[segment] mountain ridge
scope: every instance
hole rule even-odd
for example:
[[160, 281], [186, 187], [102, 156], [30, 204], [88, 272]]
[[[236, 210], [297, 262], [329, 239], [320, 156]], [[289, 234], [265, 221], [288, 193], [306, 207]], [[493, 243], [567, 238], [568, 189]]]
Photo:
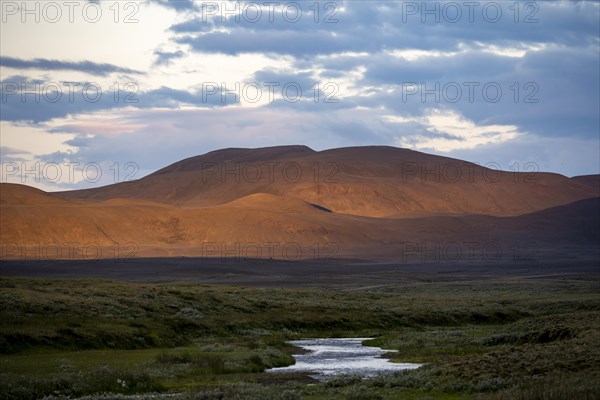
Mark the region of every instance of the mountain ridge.
[[53, 192], [51, 196], [67, 199], [83, 199], [135, 198], [183, 206], [214, 206], [256, 193], [265, 193], [296, 198], [339, 213], [377, 217], [406, 217], [427, 215], [472, 213], [503, 216], [524, 214], [598, 195], [600, 191], [589, 184], [590, 178], [571, 179], [558, 174], [539, 172], [516, 172], [498, 171], [465, 161], [387, 146], [350, 147], [315, 151], [305, 146], [282, 146], [256, 149], [223, 149], [175, 162], [139, 180], [113, 184], [104, 187], [66, 192]]

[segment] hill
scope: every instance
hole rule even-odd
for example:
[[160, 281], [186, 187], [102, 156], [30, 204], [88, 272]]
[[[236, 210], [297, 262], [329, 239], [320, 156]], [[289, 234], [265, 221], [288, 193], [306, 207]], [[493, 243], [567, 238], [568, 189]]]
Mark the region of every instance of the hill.
[[283, 146], [257, 149], [224, 149], [179, 161], [141, 179], [93, 189], [54, 193], [50, 195], [60, 199], [97, 200], [124, 198], [144, 200], [186, 207], [205, 207], [223, 204], [251, 195], [261, 193], [295, 198], [338, 213], [370, 217], [412, 217], [421, 216], [479, 214], [499, 216], [521, 215], [588, 198], [600, 196], [600, 189], [589, 184], [589, 179], [569, 178], [557, 174], [536, 172], [507, 172], [488, 168], [464, 161], [399, 148], [380, 146], [341, 148], [317, 152], [305, 146]]
[[183, 206], [130, 198], [117, 198], [105, 200], [65, 200], [36, 189], [14, 184], [0, 184], [1, 197], [0, 212], [2, 258], [32, 258], [36, 259], [158, 257], [186, 256], [228, 258], [269, 258], [284, 259], [348, 257], [370, 259], [398, 259], [402, 261], [446, 261], [458, 254], [462, 257], [487, 257], [487, 252], [499, 250], [505, 256], [510, 256], [516, 247], [542, 249], [569, 246], [596, 246], [600, 238], [600, 199], [592, 198], [523, 215], [504, 217], [468, 214], [391, 218], [379, 218], [337, 213], [297, 198], [263, 193], [251, 194], [226, 203], [206, 207]]

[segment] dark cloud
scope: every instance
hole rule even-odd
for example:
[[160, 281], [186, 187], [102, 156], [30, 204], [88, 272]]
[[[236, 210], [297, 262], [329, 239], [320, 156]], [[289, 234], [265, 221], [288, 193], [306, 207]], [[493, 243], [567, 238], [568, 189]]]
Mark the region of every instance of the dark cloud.
[[[244, 2], [232, 2], [238, 5], [240, 15], [223, 18], [224, 12], [220, 8], [216, 10], [203, 9], [203, 16], [173, 25], [170, 30], [178, 34], [184, 34], [177, 39], [181, 43], [189, 44], [194, 51], [233, 54], [259, 52], [292, 55], [298, 58], [349, 51], [366, 51], [372, 53], [395, 48], [405, 49], [409, 48], [447, 50], [454, 49], [461, 43], [483, 42], [503, 46], [509, 46], [523, 42], [550, 43], [572, 46], [587, 46], [597, 42], [598, 9], [593, 3], [581, 2], [531, 2], [518, 4], [507, 2], [476, 2], [476, 6], [466, 7], [464, 2], [405, 2], [342, 1], [326, 3], [280, 3], [284, 5], [297, 4], [300, 11], [286, 13], [277, 10], [271, 15], [265, 7], [260, 16]], [[314, 14], [315, 4], [319, 4], [319, 14]], [[459, 5], [457, 13], [449, 4]], [[332, 8], [325, 10], [325, 4], [330, 4]]]
[[54, 82], [28, 81], [25, 77], [14, 76], [1, 81], [0, 94], [0, 101], [2, 105], [0, 120], [38, 123], [71, 115], [94, 112], [111, 109], [119, 109], [130, 107], [141, 109], [154, 108], [171, 108], [175, 109], [185, 104], [208, 107], [221, 107], [239, 103], [239, 98], [222, 95], [221, 87], [207, 84], [195, 91], [187, 91], [163, 87], [149, 91], [135, 91], [131, 88], [123, 87], [117, 100], [111, 88], [88, 82]]
[[18, 69], [38, 69], [46, 71], [53, 70], [69, 70], [87, 73], [92, 75], [105, 76], [112, 73], [142, 74], [143, 72], [106, 63], [97, 63], [89, 61], [67, 61], [48, 59], [44, 59], [38, 58], [29, 60], [25, 60], [18, 58], [2, 56], [0, 59], [0, 66]]
[[[107, 92], [109, 88], [104, 88], [92, 82], [80, 82], [76, 87], [74, 82], [44, 82], [37, 80], [30, 80], [21, 76], [14, 76], [1, 81], [0, 92], [0, 100], [2, 108], [0, 115], [0, 120], [9, 121], [18, 121], [36, 124], [45, 121], [73, 114], [88, 113], [100, 110], [122, 107], [126, 105], [121, 97], [117, 103], [111, 93]], [[69, 95], [72, 89], [73, 96]]]
[[285, 31], [274, 30], [262, 31], [253, 31], [238, 29], [231, 33], [217, 31], [195, 37], [189, 35], [177, 39], [177, 43], [190, 45], [192, 49], [199, 52], [222, 53], [233, 55], [244, 53], [265, 53], [288, 54], [300, 56], [334, 53], [345, 49], [358, 50], [365, 50], [370, 46], [366, 43], [362, 46], [358, 44], [356, 39], [351, 36], [345, 36], [340, 38], [333, 37], [325, 31], [318, 31], [306, 32], [298, 35], [296, 31], [289, 30]]
[[[291, 107], [313, 112], [329, 112], [333, 109], [352, 109], [358, 107], [387, 110], [391, 114], [402, 116], [425, 116], [433, 109], [453, 110], [478, 124], [517, 125], [520, 130], [542, 136], [561, 137], [597, 138], [600, 130], [598, 111], [600, 107], [600, 57], [597, 46], [575, 47], [552, 46], [538, 51], [529, 51], [524, 57], [509, 57], [484, 51], [479, 47], [453, 56], [427, 56], [412, 61], [382, 53], [348, 57], [320, 58], [316, 64], [325, 78], [321, 80], [339, 84], [343, 94], [347, 80], [344, 75], [362, 66], [364, 73], [354, 84], [354, 94], [340, 98], [336, 105], [310, 102], [291, 104], [280, 99], [269, 107]], [[262, 70], [255, 77], [272, 81], [317, 80], [305, 72], [297, 75]], [[299, 68], [311, 68], [307, 60], [299, 63]]]
[[156, 65], [167, 65], [171, 62], [170, 61], [174, 59], [183, 57], [185, 54], [183, 51], [179, 50], [174, 52], [168, 52], [156, 51], [153, 53], [157, 56], [157, 60], [155, 62]]

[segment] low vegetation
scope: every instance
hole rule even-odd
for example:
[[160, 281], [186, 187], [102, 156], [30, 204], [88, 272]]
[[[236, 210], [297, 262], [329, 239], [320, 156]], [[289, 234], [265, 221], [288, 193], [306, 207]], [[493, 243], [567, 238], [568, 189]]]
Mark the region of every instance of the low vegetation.
[[[152, 284], [89, 280], [0, 279], [0, 399], [76, 398], [147, 399], [362, 399], [591, 399], [600, 397], [600, 283], [597, 276], [573, 276], [553, 279], [495, 279], [466, 282], [425, 281], [360, 290], [344, 288], [313, 289], [220, 287], [186, 283]], [[302, 374], [264, 374], [265, 369], [293, 364], [294, 347], [286, 341], [305, 337], [373, 337], [366, 343], [399, 351], [388, 355], [394, 361], [424, 363], [420, 369], [367, 379], [342, 375], [320, 383]]]

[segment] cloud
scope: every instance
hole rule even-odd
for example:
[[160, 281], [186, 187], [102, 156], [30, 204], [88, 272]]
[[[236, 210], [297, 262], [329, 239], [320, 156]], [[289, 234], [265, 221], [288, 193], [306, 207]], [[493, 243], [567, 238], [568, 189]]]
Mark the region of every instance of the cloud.
[[555, 44], [586, 47], [597, 42], [597, 29], [598, 7], [592, 3], [549, 2], [525, 4], [516, 7], [511, 3], [479, 3], [473, 8], [458, 2], [448, 2], [459, 7], [451, 14], [444, 2], [428, 4], [421, 2], [364, 2], [344, 1], [329, 3], [334, 7], [326, 9], [325, 3], [318, 3], [318, 13], [313, 3], [296, 3], [291, 13], [288, 2], [272, 9], [265, 5], [257, 15], [256, 3], [236, 2], [237, 14], [231, 6], [216, 1], [217, 8], [197, 17], [173, 25], [170, 30], [176, 34], [176, 42], [190, 45], [193, 51], [232, 54], [259, 52], [291, 55], [299, 58], [350, 51], [376, 53], [390, 48], [450, 51], [457, 49], [460, 43], [485, 43], [499, 48], [512, 49], [511, 55], [517, 54], [522, 43]]
[[11, 162], [16, 162], [25, 161], [33, 154], [26, 150], [18, 149], [6, 146], [0, 146], [0, 156], [2, 163]]
[[[70, 91], [73, 87], [71, 82], [46, 82], [38, 80], [31, 80], [25, 77], [15, 76], [1, 81], [0, 94], [2, 109], [0, 121], [26, 122], [36, 124], [56, 118], [61, 118], [74, 114], [118, 107], [122, 107], [123, 103], [115, 101], [111, 93], [102, 93], [102, 87], [96, 84], [88, 82], [84, 83], [78, 83], [77, 90], [72, 92], [78, 94], [70, 97]], [[91, 85], [83, 93], [87, 84]]]
[[185, 11], [189, 11], [197, 9], [196, 5], [194, 0], [150, 0], [153, 2], [161, 5], [165, 7], [171, 8], [179, 12]]
[[53, 70], [69, 70], [83, 72], [94, 75], [104, 76], [113, 73], [143, 74], [143, 72], [106, 63], [97, 63], [89, 61], [65, 61], [49, 59], [44, 59], [38, 58], [30, 60], [25, 60], [18, 58], [3, 56], [0, 59], [0, 66], [17, 69], [36, 69], [48, 71]]
[[398, 145], [424, 151], [447, 152], [464, 149], [472, 149], [480, 146], [510, 141], [518, 137], [520, 133], [517, 126], [511, 125], [478, 125], [455, 112], [444, 110], [431, 110], [426, 117], [409, 117], [385, 116], [384, 121], [400, 125], [407, 125], [414, 129], [416, 124], [422, 126], [421, 133], [411, 132], [409, 134], [400, 136], [396, 141]]
[[170, 52], [156, 51], [153, 53], [157, 56], [157, 60], [155, 62], [156, 65], [168, 65], [172, 59], [180, 58], [184, 56], [185, 54], [183, 51], [179, 50], [178, 51]]
[[2, 106], [1, 120], [6, 121], [25, 122], [35, 124], [73, 115], [97, 112], [109, 109], [142, 108], [177, 108], [189, 105], [208, 107], [222, 107], [241, 102], [240, 97], [226, 96], [221, 96], [222, 88], [218, 85], [205, 85], [189, 91], [162, 87], [142, 93], [136, 86], [119, 88], [119, 97], [116, 97], [111, 85], [104, 86], [91, 82], [77, 83], [75, 87], [72, 82], [19, 81], [19, 77], [11, 77], [1, 82], [0, 95]]
[[570, 177], [585, 174], [600, 174], [600, 166], [598, 162], [600, 158], [600, 147], [597, 140], [591, 139], [564, 137], [547, 137], [530, 134], [524, 134], [510, 141], [481, 146], [470, 149], [464, 149], [453, 151], [451, 156], [485, 165], [487, 164], [492, 168], [500, 167], [505, 170], [532, 172], [556, 172]]

